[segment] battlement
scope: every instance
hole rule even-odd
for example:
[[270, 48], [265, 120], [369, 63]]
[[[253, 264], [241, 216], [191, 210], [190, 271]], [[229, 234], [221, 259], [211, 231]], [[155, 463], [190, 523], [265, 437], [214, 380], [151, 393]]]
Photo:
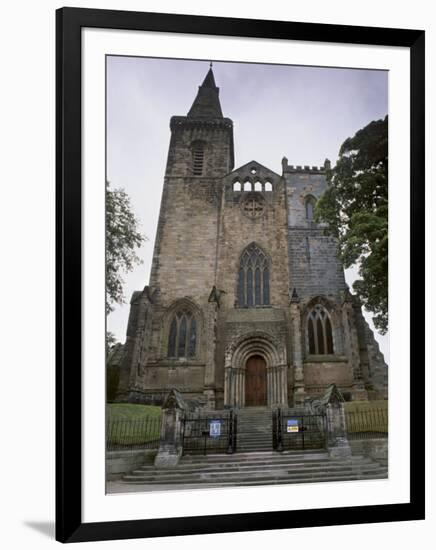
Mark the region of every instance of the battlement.
[[314, 166], [304, 165], [306, 166], [296, 165], [296, 166], [288, 164], [288, 159], [285, 157], [283, 157], [282, 162], [282, 168], [283, 174], [288, 173], [293, 173], [316, 174], [324, 174], [331, 169], [331, 161], [328, 159], [325, 160], [324, 165], [320, 166]]

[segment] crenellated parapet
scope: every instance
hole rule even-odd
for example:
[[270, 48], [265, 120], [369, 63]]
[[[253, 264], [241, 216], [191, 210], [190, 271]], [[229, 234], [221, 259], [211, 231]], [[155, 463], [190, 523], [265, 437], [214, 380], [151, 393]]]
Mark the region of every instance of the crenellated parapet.
[[305, 174], [315, 174], [319, 175], [321, 174], [325, 175], [331, 168], [331, 161], [328, 159], [325, 160], [324, 164], [320, 166], [300, 165], [289, 165], [287, 157], [283, 157], [282, 162], [282, 171], [284, 176], [286, 173]]

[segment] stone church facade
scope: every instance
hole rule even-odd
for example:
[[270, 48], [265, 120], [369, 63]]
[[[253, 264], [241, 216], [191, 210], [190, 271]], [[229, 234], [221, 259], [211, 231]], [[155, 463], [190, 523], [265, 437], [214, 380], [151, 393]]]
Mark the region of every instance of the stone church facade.
[[387, 366], [357, 301], [349, 292], [337, 253], [337, 242], [322, 225], [312, 221], [315, 202], [327, 188], [326, 173], [330, 161], [319, 167], [293, 166], [283, 157], [281, 175], [255, 161], [234, 169], [233, 121], [223, 115], [211, 67], [187, 116], [173, 116], [170, 123], [171, 135], [149, 286], [133, 294], [117, 394], [117, 400], [147, 403], [157, 402], [164, 393], [175, 386], [187, 398], [198, 398], [209, 409], [256, 406], [299, 406], [308, 398], [323, 393], [327, 385], [335, 382], [347, 400], [387, 399]]

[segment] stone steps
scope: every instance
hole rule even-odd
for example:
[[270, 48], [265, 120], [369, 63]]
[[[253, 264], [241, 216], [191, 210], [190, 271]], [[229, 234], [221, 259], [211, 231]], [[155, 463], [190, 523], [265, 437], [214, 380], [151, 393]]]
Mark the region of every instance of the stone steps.
[[383, 479], [387, 477], [387, 468], [367, 458], [355, 457], [345, 460], [331, 460], [326, 452], [311, 453], [297, 452], [281, 453], [267, 452], [229, 455], [184, 456], [178, 466], [170, 469], [158, 469], [151, 465], [144, 465], [123, 478], [124, 484], [141, 486], [142, 490], [164, 489], [176, 486], [180, 488], [243, 486], [290, 483], [304, 483], [326, 481], [348, 481], [360, 479]]
[[266, 451], [247, 453], [238, 452], [234, 454], [212, 454], [201, 457], [197, 455], [185, 455], [179, 465], [193, 463], [197, 464], [201, 458], [207, 459], [207, 464], [216, 463], [225, 465], [234, 463], [241, 464], [245, 463], [254, 464], [259, 463], [263, 464], [270, 461], [291, 463], [295, 462], [320, 461], [329, 460], [328, 453], [324, 451], [320, 452], [286, 451], [282, 453], [271, 451]]
[[237, 418], [237, 450], [244, 452], [267, 450], [272, 450], [272, 412], [270, 409], [254, 407], [243, 409], [239, 412]]
[[[288, 451], [281, 453], [271, 451], [265, 452], [243, 453], [238, 452], [234, 454], [211, 454], [204, 457], [208, 463], [219, 463], [228, 464], [234, 462], [240, 464], [246, 462], [252, 464], [257, 463], [264, 463], [273, 460], [277, 462], [281, 461], [290, 463], [296, 461], [300, 462], [308, 460], [329, 460], [328, 453], [324, 451], [316, 452], [292, 451]], [[197, 464], [200, 459], [203, 458], [196, 455], [185, 455], [180, 464], [186, 464], [192, 462]]]
[[[133, 481], [139, 479], [145, 481], [149, 480], [160, 481], [167, 479], [181, 480], [184, 481], [189, 477], [206, 476], [210, 478], [217, 478], [225, 474], [226, 479], [246, 477], [262, 474], [269, 476], [281, 476], [285, 475], [294, 476], [302, 475], [307, 476], [320, 472], [320, 465], [306, 465], [303, 467], [294, 465], [290, 468], [282, 465], [278, 466], [273, 466], [269, 465], [268, 472], [265, 472], [265, 466], [238, 468], [227, 468], [219, 469], [211, 467], [209, 468], [195, 468], [179, 470], [166, 473], [161, 470], [150, 471], [136, 470], [124, 478]], [[350, 473], [379, 472], [380, 468], [378, 464], [352, 465], [343, 466], [345, 465], [323, 464], [322, 467], [323, 474], [335, 472], [341, 474]]]
[[366, 472], [326, 472], [322, 474], [317, 473], [296, 475], [280, 475], [280, 474], [264, 476], [259, 475], [224, 479], [211, 476], [205, 476], [201, 479], [195, 476], [180, 478], [175, 478], [143, 479], [139, 478], [131, 479], [125, 478], [124, 483], [139, 485], [147, 485], [158, 486], [162, 485], [177, 486], [224, 486], [224, 487], [245, 485], [250, 486], [276, 484], [287, 484], [317, 482], [330, 481], [352, 481], [369, 479], [383, 479], [387, 478], [386, 473], [372, 471]]
[[221, 481], [209, 482], [179, 483], [151, 483], [147, 484], [143, 483], [128, 482], [122, 483], [126, 490], [124, 491], [119, 489], [115, 492], [128, 492], [130, 488], [136, 487], [134, 491], [162, 491], [199, 489], [235, 487], [252, 487], [270, 485], [301, 484], [331, 482], [348, 482], [362, 480], [368, 480], [387, 479], [387, 473], [382, 473], [378, 474], [371, 474], [370, 476], [354, 475], [341, 476], [337, 475], [315, 477], [315, 476], [292, 480], [279, 478], [280, 479], [271, 479], [255, 481], [254, 480], [246, 481], [225, 482]]

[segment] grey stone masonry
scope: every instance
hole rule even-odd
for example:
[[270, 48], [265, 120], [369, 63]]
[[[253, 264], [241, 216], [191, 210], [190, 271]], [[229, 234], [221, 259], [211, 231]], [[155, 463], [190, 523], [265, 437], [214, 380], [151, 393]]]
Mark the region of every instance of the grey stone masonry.
[[333, 382], [347, 400], [387, 398], [387, 366], [358, 303], [349, 293], [338, 251], [338, 244], [326, 225], [315, 223], [313, 217], [316, 202], [328, 188], [329, 160], [321, 166], [290, 165], [284, 157], [280, 173], [255, 160], [234, 168], [233, 120], [224, 116], [212, 69], [209, 69], [186, 116], [173, 116], [170, 121], [170, 140], [149, 285], [133, 293], [116, 399], [122, 401], [160, 404], [172, 387], [177, 387], [182, 400], [199, 399], [208, 410], [247, 406], [286, 407], [300, 406], [308, 399], [323, 395]]

